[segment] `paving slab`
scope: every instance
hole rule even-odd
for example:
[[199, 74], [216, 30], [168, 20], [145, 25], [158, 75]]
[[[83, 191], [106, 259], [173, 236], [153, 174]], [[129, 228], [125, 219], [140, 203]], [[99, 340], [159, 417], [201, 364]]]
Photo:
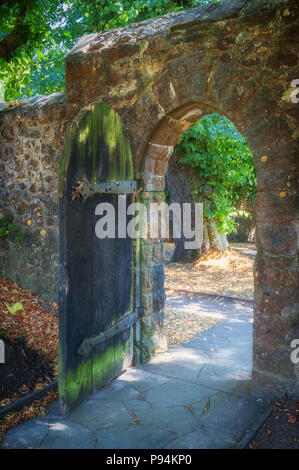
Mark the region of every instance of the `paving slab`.
[[39, 448], [42, 449], [94, 449], [97, 443], [96, 436], [87, 428], [79, 424], [71, 422], [64, 420], [57, 420], [54, 422], [49, 423], [49, 429]]
[[45, 448], [50, 449], [75, 448], [126, 449], [198, 449], [235, 448], [244, 447], [266, 417], [272, 407], [260, 398], [251, 398], [252, 336], [252, 307], [251, 303], [210, 296], [194, 299], [178, 296], [169, 299], [167, 303], [178, 308], [194, 311], [206, 318], [216, 316], [220, 321], [209, 330], [197, 335], [189, 342], [172, 348], [142, 366], [129, 368], [106, 388], [91, 395], [69, 415], [62, 414], [58, 402], [50, 405], [46, 416], [34, 419], [17, 426], [7, 433], [1, 446], [5, 448]]
[[181, 347], [170, 348], [169, 352], [158, 356], [146, 364], [139, 367], [143, 370], [155, 374], [162, 375], [167, 378], [173, 378], [184, 379], [193, 382], [195, 382], [199, 372], [205, 364], [211, 360], [211, 354], [207, 351], [200, 350], [200, 349]]
[[219, 391], [229, 392], [233, 392], [237, 390], [237, 389], [241, 391], [243, 384], [251, 379], [251, 375], [249, 371], [244, 370], [240, 369], [234, 369], [227, 367], [215, 364], [207, 364], [203, 369], [199, 376], [198, 375], [197, 383], [206, 386], [210, 387]]
[[48, 423], [39, 419], [35, 419], [23, 423], [15, 427], [8, 431], [2, 444], [1, 448], [10, 448], [29, 449], [38, 448], [47, 434], [49, 429]]
[[146, 398], [151, 404], [155, 408], [161, 407], [162, 404], [166, 408], [171, 408], [176, 405], [186, 406], [211, 396], [216, 393], [216, 390], [200, 385], [185, 381], [185, 380], [174, 379], [159, 387], [149, 391], [146, 394]]
[[97, 431], [96, 435], [98, 443], [98, 448], [103, 449], [161, 449], [170, 441], [175, 437], [175, 434], [165, 430], [149, 425], [149, 426], [134, 424], [136, 425], [120, 426], [114, 428], [110, 428], [105, 430]]
[[124, 386], [128, 385], [140, 392], [145, 392], [150, 389], [157, 387], [169, 381], [170, 378], [157, 374], [151, 373], [144, 369], [130, 368], [122, 374], [118, 379], [118, 383]]
[[146, 426], [151, 426], [153, 422], [157, 428], [163, 429], [176, 434], [177, 436], [191, 432], [197, 427], [199, 422], [196, 416], [188, 406], [180, 406], [164, 407], [161, 405], [160, 407], [151, 409], [152, 408], [144, 408], [143, 410], [139, 409], [137, 412], [139, 423]]
[[164, 448], [169, 449], [232, 449], [235, 445], [235, 440], [232, 436], [228, 435], [223, 431], [220, 433], [216, 433], [214, 429], [199, 427], [195, 431], [186, 434], [170, 441]]
[[192, 411], [199, 421], [204, 427], [213, 428], [218, 432], [226, 431], [226, 433], [240, 441], [246, 429], [252, 426], [261, 413], [262, 415], [269, 404], [260, 399], [251, 399], [242, 396], [236, 397], [235, 395], [222, 392], [218, 392], [212, 396], [208, 400], [204, 400], [200, 403], [196, 403], [192, 405]]
[[132, 421], [132, 417], [130, 413], [121, 401], [110, 401], [98, 397], [98, 399], [94, 399], [88, 400], [81, 405], [74, 411], [70, 415], [67, 419], [72, 422], [75, 422], [87, 427], [92, 431], [96, 431], [97, 429], [111, 427], [121, 425], [129, 425]]

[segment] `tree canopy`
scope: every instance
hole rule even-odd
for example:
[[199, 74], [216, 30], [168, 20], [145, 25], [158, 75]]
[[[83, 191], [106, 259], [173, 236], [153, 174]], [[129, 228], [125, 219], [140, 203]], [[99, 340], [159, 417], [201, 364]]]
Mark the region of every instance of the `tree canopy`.
[[[172, 12], [190, 8], [206, 3], [212, 0], [34, 0], [0, 0], [0, 86], [0, 101], [26, 98], [36, 95], [64, 91], [64, 56], [79, 38], [88, 33], [101, 32]], [[244, 138], [226, 117], [213, 114], [196, 123], [183, 137], [179, 146], [185, 150], [184, 162], [196, 168], [201, 181], [200, 187], [193, 190], [210, 202], [209, 209], [205, 211], [207, 217], [215, 217], [219, 225], [226, 231], [230, 231], [233, 226], [231, 214], [240, 200], [245, 197], [253, 198], [255, 193], [255, 174], [251, 153]]]
[[64, 90], [64, 56], [77, 40], [86, 33], [101, 32], [172, 12], [197, 6], [207, 2], [207, 0], [60, 0], [0, 0], [0, 81], [2, 85], [2, 96], [0, 100], [9, 100], [41, 94], [48, 94]]

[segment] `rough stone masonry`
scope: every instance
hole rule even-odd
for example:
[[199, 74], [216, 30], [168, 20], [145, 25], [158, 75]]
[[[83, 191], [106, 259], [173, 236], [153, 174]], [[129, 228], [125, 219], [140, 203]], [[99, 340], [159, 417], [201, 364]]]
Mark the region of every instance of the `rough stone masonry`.
[[[254, 392], [268, 396], [295, 395], [299, 393], [299, 367], [290, 360], [292, 339], [299, 338], [299, 270], [298, 266], [299, 230], [298, 175], [299, 104], [291, 101], [292, 81], [299, 78], [298, 54], [299, 21], [297, 0], [226, 0], [147, 21], [121, 29], [84, 36], [66, 56], [66, 96], [60, 94], [37, 98], [17, 107], [1, 110], [1, 212], [21, 225], [27, 236], [20, 245], [6, 242], [1, 247], [1, 273], [51, 300], [56, 300], [58, 260], [57, 183], [60, 152], [72, 121], [79, 111], [104, 99], [120, 116], [128, 133], [134, 158], [135, 176], [143, 190], [140, 198], [145, 201], [162, 200], [168, 161], [183, 131], [207, 113], [216, 112], [228, 116], [245, 136], [254, 155], [258, 181], [257, 216], [257, 256], [255, 264], [254, 337], [253, 380]], [[165, 347], [162, 333], [164, 296], [161, 241], [147, 240], [141, 244], [141, 278], [143, 314], [140, 339], [135, 347], [142, 362]]]

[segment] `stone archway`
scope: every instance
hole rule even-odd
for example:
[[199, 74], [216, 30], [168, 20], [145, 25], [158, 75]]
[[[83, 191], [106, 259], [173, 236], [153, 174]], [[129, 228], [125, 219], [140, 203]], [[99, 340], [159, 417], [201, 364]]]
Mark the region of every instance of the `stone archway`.
[[[130, 138], [136, 177], [144, 191], [140, 198], [147, 200], [161, 199], [168, 159], [182, 132], [202, 116], [215, 111], [227, 116], [245, 136], [254, 155], [257, 172], [258, 195], [257, 206], [257, 243], [258, 253], [255, 266], [255, 298], [253, 383], [256, 393], [269, 396], [280, 396], [284, 393], [299, 394], [298, 366], [290, 361], [292, 339], [299, 338], [298, 238], [298, 197], [296, 192], [298, 181], [298, 105], [289, 98], [294, 91], [290, 83], [299, 76], [296, 46], [298, 39], [299, 6], [296, 0], [240, 0], [233, 2], [227, 0], [133, 25], [120, 30], [84, 36], [66, 57], [67, 106], [70, 115], [75, 115], [77, 110], [102, 98], [120, 115]], [[161, 243], [149, 241], [142, 244], [141, 263], [141, 276], [143, 315], [140, 335], [135, 346], [140, 360], [144, 360], [164, 346], [162, 330], [164, 297]]]

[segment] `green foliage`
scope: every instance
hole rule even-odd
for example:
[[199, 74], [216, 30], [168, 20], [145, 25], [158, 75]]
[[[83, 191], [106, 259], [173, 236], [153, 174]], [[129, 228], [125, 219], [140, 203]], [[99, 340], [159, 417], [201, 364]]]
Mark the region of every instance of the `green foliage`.
[[11, 315], [14, 315], [19, 311], [23, 310], [23, 306], [22, 303], [18, 302], [16, 303], [15, 303], [10, 306], [7, 304], [6, 303], [6, 307], [8, 311]]
[[236, 212], [241, 201], [245, 199], [250, 202], [256, 198], [256, 177], [253, 158], [245, 138], [239, 133], [234, 125], [225, 117], [214, 113], [203, 118], [191, 127], [183, 136], [177, 147], [179, 151], [184, 151], [185, 156], [180, 160], [195, 169], [199, 177], [200, 185], [192, 192], [198, 195], [201, 201], [206, 202], [204, 213], [206, 217], [215, 219], [218, 229], [229, 234], [234, 230], [234, 221], [233, 217]]
[[[4, 52], [4, 57], [0, 54], [0, 79], [5, 85], [5, 99], [9, 100], [41, 94], [48, 94], [64, 90], [64, 57], [67, 52], [81, 36], [87, 33], [101, 32], [172, 12], [193, 7], [208, 2], [206, 0], [61, 0], [10, 0], [0, 6], [0, 52], [4, 41], [8, 39], [17, 31], [20, 44], [16, 43], [15, 39], [8, 41], [9, 45], [14, 44], [10, 51]], [[6, 43], [1, 52], [6, 49]]]
[[7, 239], [5, 238], [13, 239], [18, 242], [22, 240], [24, 235], [23, 234], [20, 230], [19, 226], [16, 225], [11, 223], [7, 220], [5, 218], [1, 218], [0, 221], [0, 239], [3, 238]]

